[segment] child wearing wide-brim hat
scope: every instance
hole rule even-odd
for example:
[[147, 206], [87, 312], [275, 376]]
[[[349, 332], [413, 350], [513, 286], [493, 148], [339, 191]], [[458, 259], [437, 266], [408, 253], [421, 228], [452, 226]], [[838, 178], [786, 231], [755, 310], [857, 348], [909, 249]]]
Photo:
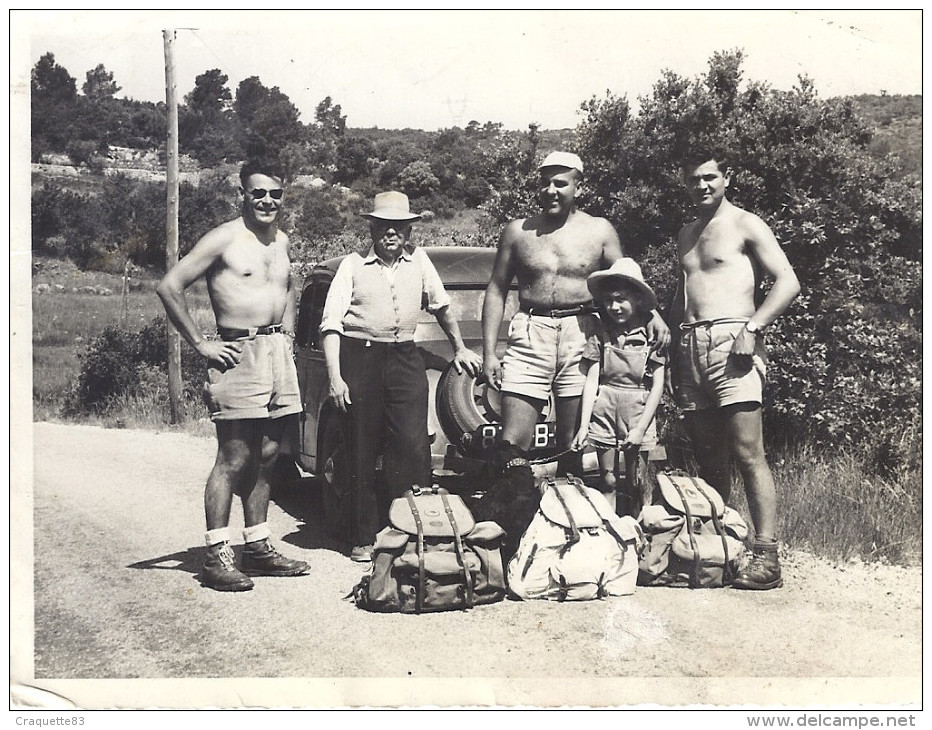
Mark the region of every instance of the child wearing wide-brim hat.
[[[586, 375], [580, 408], [581, 424], [573, 442], [573, 448], [581, 449], [589, 443], [595, 447], [599, 459], [601, 489], [618, 513], [637, 517], [641, 507], [648, 501], [644, 488], [648, 453], [656, 444], [655, 414], [663, 391], [665, 358], [652, 350], [645, 327], [657, 305], [656, 295], [644, 280], [640, 267], [630, 257], [616, 260], [610, 269], [592, 273], [586, 281], [598, 309], [601, 328], [589, 337], [583, 351], [581, 365]], [[625, 474], [624, 484], [620, 478], [620, 454], [624, 454]]]

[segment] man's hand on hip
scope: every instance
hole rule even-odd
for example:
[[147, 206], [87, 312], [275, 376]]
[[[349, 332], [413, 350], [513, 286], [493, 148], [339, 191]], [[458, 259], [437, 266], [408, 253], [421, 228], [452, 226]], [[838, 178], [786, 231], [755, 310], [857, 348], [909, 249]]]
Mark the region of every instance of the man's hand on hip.
[[754, 355], [757, 335], [742, 327], [735, 340], [732, 350], [732, 354], [739, 356], [744, 356], [749, 357]]
[[241, 342], [235, 341], [203, 340], [196, 349], [199, 353], [210, 361], [216, 361], [228, 367], [235, 367], [241, 361], [243, 346]]

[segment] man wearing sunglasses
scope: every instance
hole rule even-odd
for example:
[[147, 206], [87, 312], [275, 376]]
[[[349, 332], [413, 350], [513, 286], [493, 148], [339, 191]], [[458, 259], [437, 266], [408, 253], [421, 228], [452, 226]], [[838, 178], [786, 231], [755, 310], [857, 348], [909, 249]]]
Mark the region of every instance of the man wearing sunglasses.
[[[428, 435], [428, 384], [424, 360], [413, 339], [423, 301], [437, 320], [454, 349], [453, 366], [475, 377], [481, 370], [481, 358], [464, 345], [455, 316], [450, 311], [451, 300], [435, 268], [423, 250], [408, 245], [413, 222], [421, 216], [410, 211], [407, 195], [392, 191], [376, 195], [373, 212], [364, 214], [369, 220], [372, 247], [364, 254], [352, 253], [342, 261], [328, 291], [320, 327], [329, 380], [329, 396], [341, 413], [354, 487], [354, 545], [350, 558], [361, 563], [371, 560], [373, 543], [377, 532], [387, 524], [389, 502], [414, 485], [430, 486], [431, 462]], [[383, 454], [383, 486], [375, 483], [377, 455]]]
[[[216, 461], [206, 483], [205, 498], [207, 557], [199, 575], [202, 585], [221, 591], [245, 591], [254, 587], [250, 576], [296, 576], [308, 571], [307, 563], [283, 557], [271, 544], [267, 518], [270, 494], [269, 473], [286, 433], [297, 426], [296, 419], [302, 408], [292, 350], [295, 310], [287, 236], [277, 228], [283, 201], [282, 173], [277, 163], [266, 160], [250, 160], [240, 168], [241, 216], [210, 230], [165, 276], [156, 289], [170, 320], [192, 347], [207, 360], [208, 380], [203, 393], [217, 430], [218, 448]], [[188, 309], [184, 292], [202, 276], [206, 281], [217, 326], [217, 337], [204, 337]], [[244, 513], [243, 548], [239, 568], [231, 545], [230, 515], [234, 492], [240, 496]]]

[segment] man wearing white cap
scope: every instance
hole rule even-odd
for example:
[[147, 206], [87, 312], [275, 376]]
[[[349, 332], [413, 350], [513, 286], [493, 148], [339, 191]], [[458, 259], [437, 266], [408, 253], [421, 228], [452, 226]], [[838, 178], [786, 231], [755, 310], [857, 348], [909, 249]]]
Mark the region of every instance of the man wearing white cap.
[[[342, 261], [328, 292], [320, 329], [329, 378], [329, 395], [338, 409], [346, 414], [344, 434], [349, 445], [351, 473], [355, 488], [353, 561], [370, 561], [375, 534], [386, 525], [389, 502], [415, 484], [428, 487], [432, 475], [427, 423], [428, 386], [423, 358], [413, 340], [423, 300], [453, 345], [453, 366], [474, 376], [480, 372], [482, 360], [465, 346], [449, 306], [451, 301], [433, 264], [422, 249], [407, 246], [413, 223], [421, 216], [410, 211], [407, 195], [392, 191], [376, 195], [374, 209], [368, 214], [372, 245], [366, 254], [352, 253]], [[377, 455], [383, 454], [384, 492], [379, 494], [375, 479]]]
[[[585, 380], [580, 364], [581, 351], [594, 325], [593, 308], [586, 278], [592, 273], [608, 267], [625, 254], [615, 229], [607, 219], [591, 216], [575, 207], [582, 188], [583, 163], [576, 154], [557, 151], [548, 155], [539, 167], [538, 200], [543, 210], [535, 216], [510, 222], [502, 233], [483, 308], [484, 373], [492, 386], [502, 390], [502, 439], [525, 451], [529, 448], [536, 423], [552, 392], [555, 398], [557, 439], [560, 450], [569, 449], [578, 424], [580, 398]], [[512, 320], [506, 352], [501, 362], [495, 351], [509, 286], [514, 278], [518, 282], [520, 310]], [[656, 348], [666, 347], [670, 333], [657, 313], [646, 329]], [[580, 473], [579, 453], [575, 453], [558, 464], [558, 471]]]

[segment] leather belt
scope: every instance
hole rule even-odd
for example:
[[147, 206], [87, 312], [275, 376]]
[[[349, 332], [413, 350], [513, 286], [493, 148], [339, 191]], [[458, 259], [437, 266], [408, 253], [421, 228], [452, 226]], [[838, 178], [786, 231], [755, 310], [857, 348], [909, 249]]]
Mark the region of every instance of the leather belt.
[[559, 309], [552, 309], [540, 307], [520, 306], [520, 310], [530, 315], [542, 316], [554, 318], [561, 318], [583, 314], [595, 313], [596, 309], [592, 302], [587, 302], [567, 308]]
[[244, 329], [222, 327], [218, 326], [217, 331], [222, 341], [232, 341], [246, 338], [251, 339], [258, 335], [268, 335], [278, 333], [282, 333], [284, 330], [282, 324], [276, 324], [256, 328]]

